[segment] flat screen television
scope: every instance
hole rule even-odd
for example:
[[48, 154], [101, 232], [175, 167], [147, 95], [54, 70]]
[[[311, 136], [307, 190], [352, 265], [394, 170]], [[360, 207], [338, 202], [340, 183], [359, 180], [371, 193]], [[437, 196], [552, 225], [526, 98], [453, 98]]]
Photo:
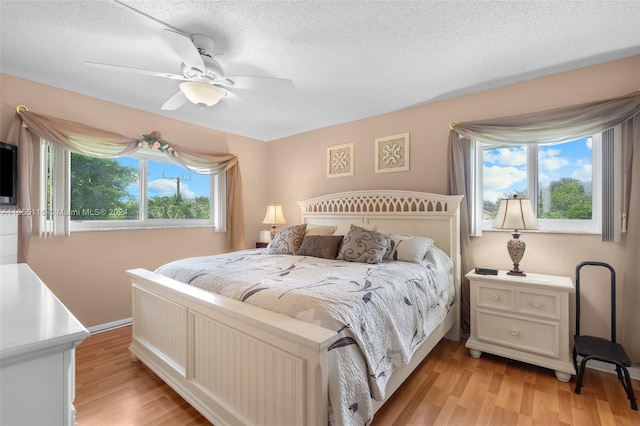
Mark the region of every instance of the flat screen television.
[[17, 147], [0, 141], [0, 205], [6, 205], [13, 206], [17, 205], [17, 185], [18, 175], [17, 170]]

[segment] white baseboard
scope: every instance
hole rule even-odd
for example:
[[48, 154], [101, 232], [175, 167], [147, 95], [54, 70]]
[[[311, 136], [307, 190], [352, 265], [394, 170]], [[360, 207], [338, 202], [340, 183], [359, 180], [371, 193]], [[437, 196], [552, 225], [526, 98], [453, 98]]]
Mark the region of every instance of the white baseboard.
[[132, 323], [132, 317], [123, 319], [93, 326], [88, 328], [88, 331], [92, 334], [98, 333], [109, 330], [129, 325]]
[[[607, 372], [614, 374], [616, 374], [615, 365], [613, 364], [603, 362], [596, 360], [590, 360], [587, 364], [587, 368], [589, 368], [600, 371]], [[634, 365], [628, 368], [629, 374], [631, 378], [636, 380], [640, 380], [640, 366]], [[578, 358], [578, 362], [580, 362], [581, 358]]]

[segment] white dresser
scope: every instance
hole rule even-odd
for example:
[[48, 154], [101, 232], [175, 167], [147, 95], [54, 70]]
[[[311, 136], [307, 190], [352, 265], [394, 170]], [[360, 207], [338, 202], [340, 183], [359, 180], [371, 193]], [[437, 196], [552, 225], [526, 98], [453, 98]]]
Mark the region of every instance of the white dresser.
[[75, 411], [73, 404], [75, 393], [75, 349], [89, 334], [85, 327], [75, 318], [26, 264], [0, 265], [0, 425], [62, 425], [71, 426], [75, 424]]
[[9, 214], [13, 211], [0, 209], [0, 264], [9, 264], [17, 262], [17, 250], [18, 216], [14, 214]]
[[466, 276], [470, 281], [471, 296], [470, 307], [471, 333], [466, 345], [472, 357], [478, 358], [483, 351], [555, 370], [555, 374], [560, 381], [567, 382], [575, 372], [570, 352], [569, 319], [569, 297], [574, 291], [572, 278], [529, 273], [524, 277], [507, 275], [505, 271], [499, 271], [498, 275], [480, 275], [470, 271]]

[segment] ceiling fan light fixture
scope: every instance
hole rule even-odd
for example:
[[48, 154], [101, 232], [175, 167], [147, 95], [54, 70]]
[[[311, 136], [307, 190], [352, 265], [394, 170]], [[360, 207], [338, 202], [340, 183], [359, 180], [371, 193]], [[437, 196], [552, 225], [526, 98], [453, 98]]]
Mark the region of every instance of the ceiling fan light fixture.
[[201, 106], [212, 106], [219, 102], [226, 94], [224, 90], [214, 85], [198, 82], [184, 82], [180, 84], [180, 89], [187, 98], [191, 102]]

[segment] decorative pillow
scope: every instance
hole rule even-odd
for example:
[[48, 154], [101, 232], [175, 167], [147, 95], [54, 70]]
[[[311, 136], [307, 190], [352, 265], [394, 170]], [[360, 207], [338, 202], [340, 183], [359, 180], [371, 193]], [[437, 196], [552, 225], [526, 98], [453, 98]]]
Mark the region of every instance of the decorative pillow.
[[326, 226], [307, 224], [306, 232], [305, 233], [305, 237], [314, 235], [325, 236], [331, 236], [337, 228], [336, 226]]
[[386, 251], [390, 238], [388, 235], [353, 225], [351, 225], [350, 230], [344, 238], [338, 254], [337, 259], [353, 262], [370, 263], [377, 263], [381, 262]]
[[387, 252], [387, 259], [416, 263], [421, 262], [424, 258], [426, 254], [433, 244], [433, 240], [429, 238], [425, 237], [406, 235], [392, 235], [391, 237], [392, 243], [390, 244], [393, 248]]
[[343, 237], [344, 236], [335, 236], [308, 235], [304, 239], [300, 247], [296, 252], [296, 255], [316, 257], [330, 259], [336, 259]]
[[301, 224], [292, 226], [279, 230], [273, 240], [268, 244], [268, 254], [294, 254], [300, 246], [303, 240], [306, 228], [306, 224]]
[[346, 235], [350, 230], [352, 225], [368, 230], [377, 231], [377, 225], [372, 225], [362, 222], [354, 223], [347, 221], [339, 224], [337, 228], [333, 233], [333, 235]]

